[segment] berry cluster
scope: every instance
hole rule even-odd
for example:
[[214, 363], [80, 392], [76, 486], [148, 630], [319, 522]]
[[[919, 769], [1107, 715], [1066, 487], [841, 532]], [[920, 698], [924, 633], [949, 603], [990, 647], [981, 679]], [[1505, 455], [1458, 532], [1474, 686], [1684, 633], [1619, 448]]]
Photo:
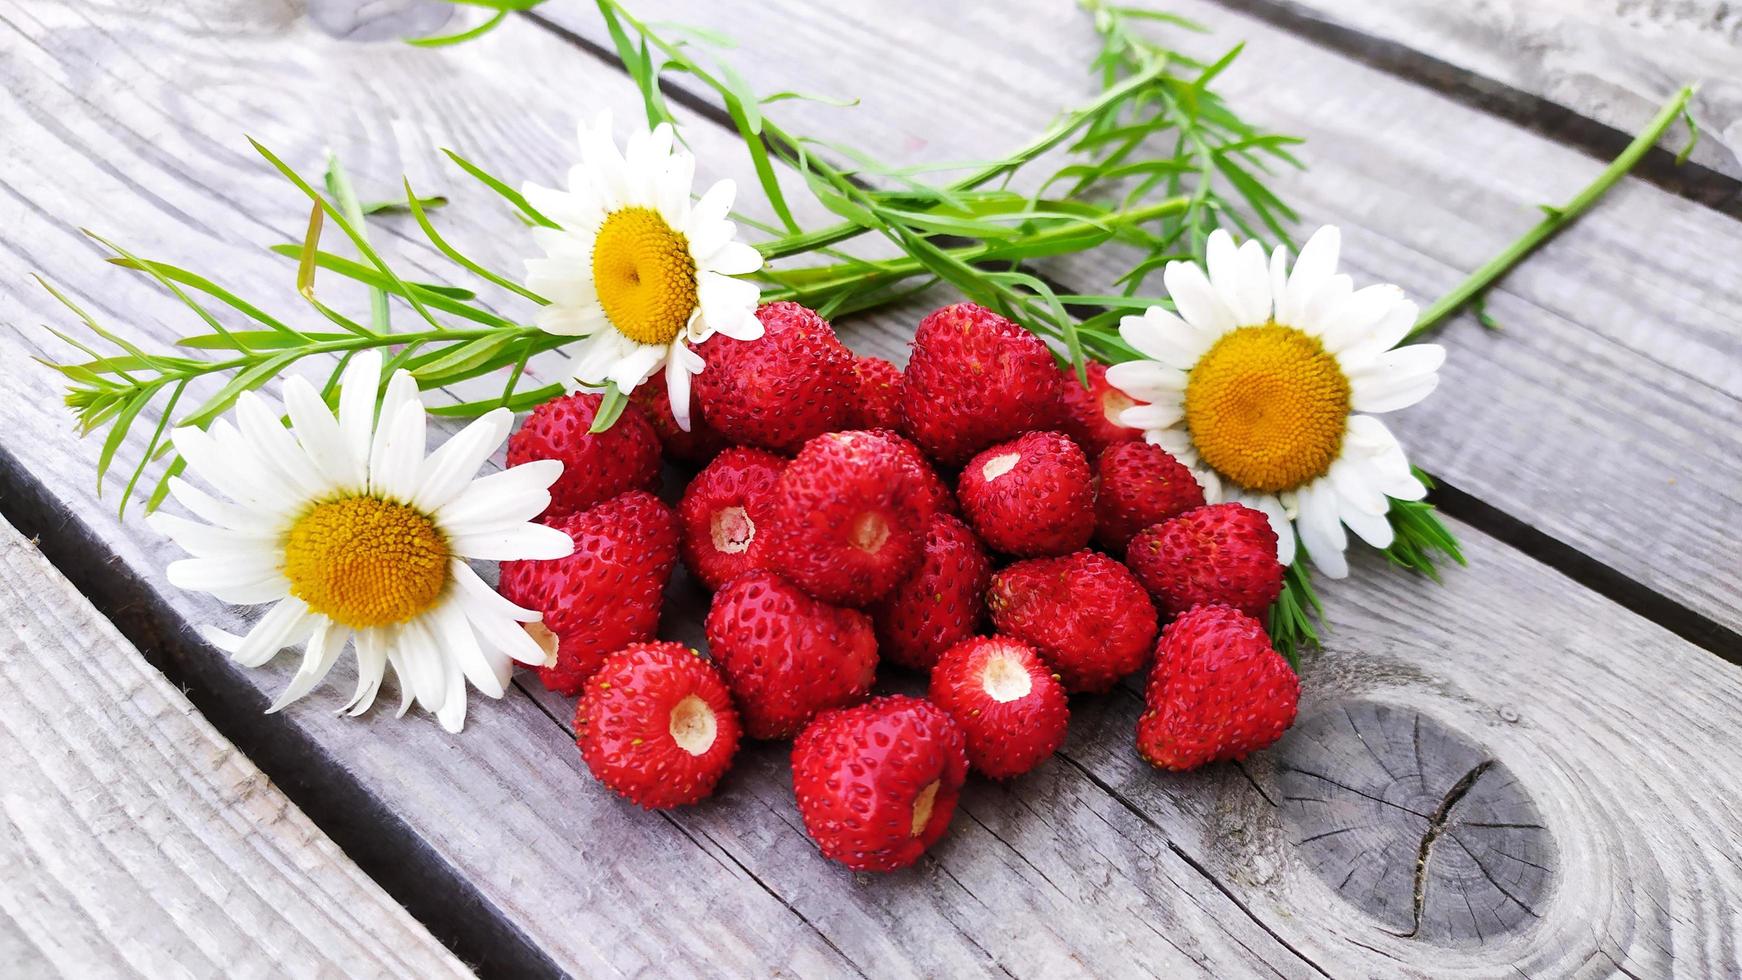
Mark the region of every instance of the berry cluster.
[[[601, 396], [580, 392], [539, 407], [510, 442], [510, 464], [551, 457], [566, 463], [543, 521], [572, 534], [576, 550], [564, 560], [505, 563], [499, 588], [506, 599], [544, 615], [530, 628], [551, 654], [539, 677], [551, 690], [580, 696], [574, 723], [581, 753], [596, 778], [632, 802], [659, 809], [705, 798], [730, 766], [741, 737], [794, 740], [791, 769], [799, 812], [823, 854], [859, 871], [907, 867], [944, 833], [970, 768], [996, 780], [1026, 774], [1056, 751], [1066, 736], [1069, 694], [1106, 691], [1153, 660], [1135, 742], [1142, 757], [1165, 770], [1242, 757], [1275, 741], [1294, 719], [1300, 685], [1258, 621], [1283, 586], [1275, 536], [1263, 515], [1237, 504], [1208, 505], [1190, 470], [1116, 419], [1132, 403], [1092, 364], [1086, 388], [1029, 331], [969, 303], [937, 310], [918, 325], [907, 370], [847, 351], [826, 321], [795, 303], [761, 307], [764, 338], [746, 343], [717, 335], [703, 345], [709, 369], [697, 378], [692, 432], [672, 426], [662, 385], [645, 385], [613, 429], [588, 433]], [[709, 655], [654, 639], [666, 585], [679, 558], [713, 596], [705, 626]], [[927, 697], [871, 696], [880, 660], [930, 676]], [[654, 495], [663, 454], [699, 466], [674, 510]]]

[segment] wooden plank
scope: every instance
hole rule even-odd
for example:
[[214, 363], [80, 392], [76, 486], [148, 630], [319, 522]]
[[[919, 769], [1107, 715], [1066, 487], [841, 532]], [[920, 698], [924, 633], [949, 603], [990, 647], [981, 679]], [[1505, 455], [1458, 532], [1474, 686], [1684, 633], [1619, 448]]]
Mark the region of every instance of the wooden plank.
[[1697, 0], [1668, 4], [1630, 0], [1606, 5], [1570, 0], [1499, 0], [1478, 4], [1444, 4], [1426, 0], [1389, 0], [1383, 3], [1339, 3], [1332, 0], [1234, 0], [1232, 5], [1258, 13], [1274, 13], [1357, 32], [1365, 37], [1401, 45], [1433, 59], [1550, 102], [1620, 130], [1634, 132], [1651, 117], [1665, 92], [1691, 82], [1701, 85], [1690, 110], [1706, 137], [1691, 159], [1732, 178], [1742, 178], [1742, 17], [1725, 0]]
[[[473, 915], [507, 919], [558, 968], [584, 973], [643, 972], [921, 975], [928, 972], [1084, 975], [1104, 956], [1170, 975], [1209, 961], [1228, 974], [1309, 975], [1312, 969], [1149, 830], [1126, 842], [1092, 815], [1118, 806], [1086, 777], [1067, 775], [1059, 792], [1084, 808], [1073, 834], [1085, 844], [1046, 874], [1085, 900], [1105, 886], [1113, 899], [1082, 909], [1034, 886], [1041, 879], [1012, 844], [969, 828], [952, 847], [952, 865], [868, 883], [823, 861], [795, 828], [782, 746], [757, 747], [710, 805], [668, 818], [639, 812], [599, 789], [584, 773], [567, 734], [526, 697], [474, 704], [463, 738], [448, 739], [431, 723], [391, 720], [382, 709], [360, 722], [330, 718], [348, 685], [342, 665], [331, 686], [280, 717], [240, 719], [249, 728], [307, 741], [332, 772], [299, 772], [299, 780], [355, 779], [440, 861], [475, 890]], [[162, 346], [186, 327], [186, 318], [135, 279], [108, 269], [69, 225], [90, 216], [144, 254], [224, 267], [226, 283], [294, 311], [290, 265], [258, 255], [260, 241], [296, 239], [307, 207], [237, 144], [248, 130], [296, 161], [317, 161], [321, 145], [337, 147], [368, 196], [390, 193], [402, 167], [425, 189], [438, 145], [453, 145], [496, 170], [554, 180], [573, 155], [569, 134], [578, 94], [629, 115], [637, 99], [616, 70], [586, 58], [524, 21], [514, 21], [487, 44], [444, 53], [336, 44], [303, 27], [245, 29], [217, 44], [145, 9], [14, 2], [0, 9], [20, 57], [9, 61], [0, 121], [30, 154], [9, 169], [0, 275], [14, 283], [29, 269], [46, 269], [128, 337]], [[27, 394], [0, 405], [0, 445], [23, 465], [4, 478], [42, 484], [100, 539], [104, 551], [179, 620], [237, 626], [243, 614], [167, 589], [159, 570], [174, 551], [133, 520], [120, 525], [89, 488], [96, 445], [73, 440], [48, 373], [25, 364], [42, 337], [1, 336], [10, 385]], [[488, 199], [448, 175], [439, 186], [457, 199], [447, 221], [453, 237], [504, 269], [525, 249], [525, 232]], [[176, 664], [214, 686], [245, 690], [256, 712], [289, 677], [291, 664], [239, 676], [172, 622], [163, 623]], [[424, 275], [440, 275], [426, 252], [395, 236], [405, 222], [383, 222], [382, 244]], [[697, 149], [724, 161], [728, 137], [691, 118]], [[31, 291], [19, 297], [32, 319], [65, 322], [48, 298]], [[155, 69], [185, 45], [187, 67], [170, 76]], [[1122, 863], [1135, 847], [1149, 852], [1136, 873]], [[731, 172], [750, 187], [748, 169], [734, 152]], [[950, 875], [984, 899], [968, 903]]]
[[[1427, 404], [1387, 419], [1418, 462], [1437, 476], [1732, 631], [1742, 628], [1742, 570], [1711, 522], [1742, 513], [1742, 335], [1734, 328], [1742, 302], [1742, 268], [1710, 257], [1742, 253], [1742, 223], [1630, 179], [1610, 199], [1489, 294], [1488, 310], [1506, 329], [1491, 335], [1465, 319], [1437, 338], [1451, 350], [1440, 389]], [[1216, 27], [1213, 37], [1180, 34], [1179, 42], [1210, 59], [1241, 40], [1246, 52], [1217, 82], [1225, 95], [1262, 125], [1306, 137], [1307, 173], [1278, 173], [1275, 186], [1302, 211], [1301, 228], [1332, 222], [1344, 228], [1345, 260], [1359, 280], [1395, 282], [1426, 304], [1536, 221], [1538, 204], [1563, 201], [1595, 175], [1601, 165], [1566, 148], [1203, 0], [1182, 0], [1166, 8]], [[1067, 4], [965, 5], [854, 2], [818, 5], [786, 0], [727, 10], [656, 0], [639, 5], [650, 19], [690, 19], [743, 39], [782, 38], [737, 60], [754, 87], [770, 91], [795, 87], [863, 99], [854, 110], [784, 103], [780, 115], [808, 134], [844, 140], [906, 162], [982, 159], [1002, 152], [1093, 91], [1085, 69], [1096, 43], [1087, 16]], [[1055, 278], [1085, 292], [1105, 291], [1112, 266], [1103, 258], [1055, 263]], [[596, 44], [606, 42], [587, 11], [555, 4], [549, 15]], [[910, 336], [913, 318], [910, 314], [880, 318], [875, 328]], [[959, 54], [938, 39], [975, 39]]]
[[0, 679], [0, 765], [7, 775], [0, 789], [0, 972], [9, 976], [178, 975], [470, 976], [470, 972], [371, 880], [211, 725], [11, 526], [0, 520]]

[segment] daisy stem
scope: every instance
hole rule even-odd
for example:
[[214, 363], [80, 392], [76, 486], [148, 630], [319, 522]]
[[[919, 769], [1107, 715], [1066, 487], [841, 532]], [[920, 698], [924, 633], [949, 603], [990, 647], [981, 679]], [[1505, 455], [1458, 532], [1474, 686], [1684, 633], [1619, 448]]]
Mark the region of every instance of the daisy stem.
[[1585, 188], [1563, 206], [1542, 206], [1545, 217], [1510, 246], [1475, 271], [1425, 311], [1405, 340], [1412, 339], [1435, 328], [1443, 321], [1480, 296], [1533, 251], [1575, 220], [1595, 203], [1638, 163], [1678, 118], [1684, 115], [1696, 88], [1687, 85], [1665, 103], [1656, 115], [1622, 152]]
[[[1100, 218], [1063, 222], [1024, 236], [1018, 242], [990, 241], [945, 250], [947, 255], [962, 262], [996, 261], [1014, 250], [1024, 259], [1083, 250], [1083, 238], [1103, 231], [1109, 238], [1121, 228], [1184, 212], [1191, 205], [1190, 197], [1180, 196], [1109, 214]], [[884, 286], [930, 271], [920, 258], [906, 255], [884, 260], [859, 260], [780, 273], [770, 277], [787, 287], [763, 292], [762, 301], [798, 300], [865, 284]]]

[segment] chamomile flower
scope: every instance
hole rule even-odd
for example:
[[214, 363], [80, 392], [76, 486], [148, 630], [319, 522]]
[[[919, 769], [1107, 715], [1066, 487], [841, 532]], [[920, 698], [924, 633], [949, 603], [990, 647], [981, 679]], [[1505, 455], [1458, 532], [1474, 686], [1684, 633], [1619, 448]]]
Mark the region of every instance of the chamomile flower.
[[534, 321], [545, 332], [586, 338], [577, 348], [570, 371], [578, 385], [596, 388], [612, 382], [625, 394], [663, 370], [675, 421], [688, 432], [691, 376], [704, 369], [703, 359], [690, 348], [716, 332], [740, 340], [757, 340], [763, 333], [756, 316], [759, 287], [739, 277], [760, 270], [763, 259], [754, 248], [736, 239], [736, 226], [728, 217], [736, 191], [733, 180], [721, 180], [692, 202], [693, 156], [674, 145], [674, 132], [669, 123], [631, 133], [621, 153], [613, 139], [611, 114], [604, 112], [579, 134], [582, 162], [569, 171], [566, 192], [528, 184], [523, 190], [529, 202], [561, 227], [532, 229], [537, 243], [547, 254], [527, 261], [527, 287], [550, 300]]
[[1210, 501], [1235, 500], [1264, 512], [1279, 535], [1279, 559], [1292, 565], [1298, 536], [1318, 569], [1336, 579], [1347, 575], [1345, 527], [1376, 548], [1389, 547], [1395, 534], [1387, 516], [1391, 499], [1418, 500], [1425, 495], [1394, 435], [1376, 416], [1414, 405], [1435, 389], [1445, 350], [1431, 343], [1398, 347], [1416, 321], [1417, 307], [1393, 284], [1355, 289], [1350, 277], [1336, 272], [1341, 239], [1336, 227], [1324, 227], [1311, 237], [1290, 269], [1281, 246], [1267, 257], [1257, 241], [1237, 247], [1224, 230], [1207, 240], [1207, 272], [1192, 263], [1173, 262], [1164, 271], [1164, 282], [1178, 314], [1156, 307], [1121, 321], [1120, 336], [1145, 357], [1109, 368], [1108, 382], [1144, 404], [1123, 411], [1120, 421], [1145, 430], [1147, 440], [1166, 449], [1194, 471]]
[[356, 651], [356, 691], [344, 709], [357, 716], [369, 708], [390, 665], [402, 686], [401, 715], [414, 700], [452, 732], [463, 727], [468, 682], [489, 697], [502, 697], [512, 661], [543, 665], [548, 655], [522, 626], [540, 617], [503, 599], [473, 571], [467, 560], [553, 559], [573, 550], [566, 533], [531, 522], [550, 502], [548, 488], [561, 473], [561, 462], [540, 460], [478, 479], [478, 469], [508, 437], [513, 414], [502, 408], [482, 416], [426, 457], [424, 408], [410, 374], [395, 372], [376, 411], [381, 355], [373, 350], [356, 355], [344, 371], [336, 416], [306, 379], [292, 377], [283, 385], [288, 429], [266, 400], [250, 392], [237, 398], [234, 424], [221, 418], [207, 431], [185, 426], [172, 434], [177, 451], [216, 496], [177, 476], [170, 481], [170, 494], [199, 520], [154, 513], [151, 524], [193, 556], [168, 565], [170, 583], [240, 605], [273, 604], [243, 637], [208, 628], [204, 635], [245, 667], [261, 667], [286, 646], [302, 646], [302, 666], [268, 712], [280, 710], [321, 683], [348, 645]]

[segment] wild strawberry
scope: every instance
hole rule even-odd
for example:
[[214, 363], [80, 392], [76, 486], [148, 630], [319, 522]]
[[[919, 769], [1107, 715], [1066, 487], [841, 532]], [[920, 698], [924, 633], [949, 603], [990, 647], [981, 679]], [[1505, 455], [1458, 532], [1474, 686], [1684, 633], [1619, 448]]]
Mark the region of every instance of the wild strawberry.
[[901, 420], [899, 387], [902, 381], [902, 371], [889, 361], [873, 356], [857, 356], [853, 365], [858, 384], [858, 396], [851, 422], [853, 428], [872, 429], [898, 429]]
[[1234, 502], [1201, 506], [1136, 534], [1127, 549], [1126, 561], [1146, 588], [1155, 595], [1163, 613], [1172, 617], [1202, 603], [1224, 603], [1261, 620], [1282, 589], [1284, 569], [1277, 558], [1277, 537], [1264, 513]]
[[1157, 614], [1139, 582], [1122, 564], [1099, 553], [1085, 550], [1064, 557], [1017, 562], [994, 574], [987, 600], [996, 630], [1030, 644], [1059, 675], [1067, 691], [1108, 691], [1118, 680], [1143, 666], [1157, 632]]
[[791, 738], [819, 711], [855, 703], [869, 694], [877, 662], [876, 642], [868, 617], [858, 611], [833, 607], [809, 596], [772, 573], [753, 572], [731, 582], [715, 594], [705, 625], [710, 653], [724, 675], [738, 705], [746, 732], [755, 739]]
[[564, 463], [563, 473], [550, 488], [552, 502], [542, 516], [547, 519], [585, 510], [628, 491], [656, 488], [660, 469], [660, 444], [651, 425], [639, 409], [627, 405], [615, 425], [601, 433], [588, 432], [603, 398], [598, 394], [578, 392], [538, 405], [508, 441], [507, 464], [513, 466], [536, 459], [557, 459]]
[[1096, 540], [1111, 553], [1123, 555], [1131, 538], [1142, 529], [1165, 521], [1206, 503], [1202, 488], [1190, 470], [1160, 447], [1144, 442], [1124, 442], [1109, 447], [1101, 453], [1097, 463], [1099, 482], [1096, 500]]
[[904, 696], [886, 696], [856, 707], [824, 712], [796, 740], [791, 758], [796, 801], [807, 830], [825, 856], [857, 871], [891, 871], [912, 865], [946, 832], [968, 769], [963, 732], [947, 713], [927, 700]]
[[931, 676], [929, 698], [952, 716], [965, 733], [969, 761], [976, 770], [991, 778], [1002, 779], [1027, 773], [1055, 752], [1064, 740], [1068, 719], [1067, 696], [1062, 684], [1031, 647], [1005, 637], [977, 637], [960, 642], [943, 654]]
[[913, 572], [921, 559], [925, 529], [930, 515], [923, 490], [910, 463], [888, 439], [869, 431], [827, 433], [810, 441], [782, 473], [775, 494], [775, 519], [768, 558], [773, 568], [790, 581], [823, 600], [857, 606], [882, 597]]
[[882, 658], [911, 669], [929, 672], [943, 651], [974, 634], [984, 617], [986, 589], [991, 575], [991, 563], [981, 542], [967, 526], [950, 514], [934, 514], [926, 533], [923, 561], [915, 572], [870, 609]]
[[1089, 464], [1075, 443], [1057, 432], [1032, 432], [979, 453], [963, 470], [958, 486], [958, 499], [971, 525], [993, 550], [1022, 557], [1066, 554], [1085, 547], [1094, 529], [1094, 492]]
[[553, 663], [538, 670], [545, 687], [560, 694], [576, 694], [609, 654], [632, 643], [652, 640], [658, 625], [663, 594], [678, 556], [677, 520], [672, 510], [647, 491], [634, 491], [582, 512], [556, 519], [550, 525], [569, 534], [576, 544], [572, 555], [561, 559], [512, 561], [501, 564], [499, 592], [511, 601], [544, 614], [542, 624], [528, 624], [527, 631], [556, 654]]
[[749, 571], [768, 567], [769, 533], [775, 513], [774, 492], [786, 460], [771, 453], [751, 448], [726, 449], [693, 478], [678, 505], [682, 536], [682, 553], [685, 565], [710, 591]]
[[636, 387], [630, 399], [644, 414], [654, 430], [666, 456], [672, 459], [699, 464], [706, 463], [729, 444], [722, 435], [705, 421], [692, 393], [690, 411], [690, 428], [687, 432], [678, 427], [672, 412], [668, 389], [661, 376], [657, 376]]
[[955, 514], [958, 510], [954, 493], [936, 471], [921, 449], [911, 441], [891, 429], [880, 429], [871, 430], [891, 443], [908, 463], [920, 484], [928, 512], [941, 512]]
[[1111, 386], [1106, 380], [1107, 366], [1089, 359], [1085, 364], [1088, 386], [1079, 381], [1072, 365], [1062, 368], [1061, 394], [1063, 407], [1061, 429], [1080, 445], [1091, 460], [1107, 447], [1141, 439], [1143, 430], [1123, 425], [1118, 419], [1121, 412], [1139, 404], [1123, 392]]
[[738, 341], [718, 333], [696, 348], [708, 367], [693, 381], [705, 420], [732, 442], [788, 453], [796, 452], [810, 438], [848, 426], [860, 386], [853, 368], [854, 355], [838, 341], [832, 327], [816, 313], [796, 303], [782, 302], [765, 305], [756, 312], [766, 333], [756, 341]]
[[1061, 409], [1060, 380], [1052, 355], [1037, 337], [996, 313], [968, 302], [943, 308], [927, 316], [918, 326], [900, 394], [904, 432], [941, 465], [959, 466], [982, 448], [1032, 430], [1056, 426]]
[[574, 717], [577, 744], [592, 774], [613, 791], [644, 808], [661, 809], [695, 803], [709, 795], [729, 767], [740, 740], [740, 724], [725, 685], [714, 668], [695, 651], [673, 642], [635, 643], [607, 657], [599, 670], [588, 681]]
[[1212, 761], [1240, 759], [1277, 741], [1296, 718], [1300, 680], [1281, 655], [1273, 649], [1260, 622], [1225, 605], [1203, 605], [1186, 612], [1168, 626], [1158, 645], [1156, 661], [1146, 689], [1146, 709], [1137, 727], [1137, 749], [1151, 764], [1166, 770], [1188, 770]]

